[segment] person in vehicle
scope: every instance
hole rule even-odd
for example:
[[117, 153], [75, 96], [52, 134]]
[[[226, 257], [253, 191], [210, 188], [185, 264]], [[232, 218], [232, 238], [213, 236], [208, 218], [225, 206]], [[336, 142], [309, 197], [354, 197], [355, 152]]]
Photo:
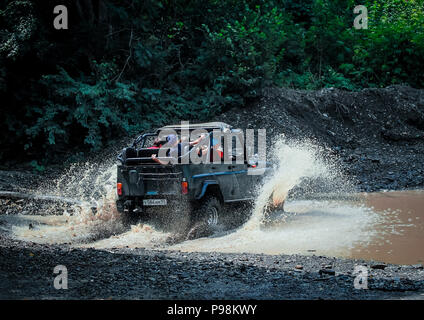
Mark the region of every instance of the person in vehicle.
[[[218, 155], [221, 161], [224, 157], [223, 149], [221, 144], [220, 141], [214, 138], [212, 140], [212, 148]], [[211, 154], [211, 161], [213, 161], [213, 154]]]
[[[207, 136], [206, 134], [202, 135], [197, 139], [191, 142], [186, 141], [186, 138], [178, 139], [177, 135], [168, 135], [166, 139], [170, 147], [165, 155], [174, 159], [170, 163], [174, 163], [178, 161], [176, 157], [173, 155], [177, 154], [179, 159], [180, 157], [181, 159], [183, 151], [186, 151], [186, 146], [190, 147], [194, 146], [198, 144]], [[152, 154], [151, 159], [152, 157], [152, 160], [160, 164], [165, 165], [169, 163], [167, 162], [159, 159], [156, 154]], [[186, 153], [190, 152], [189, 151], [188, 149]]]
[[150, 149], [160, 149], [162, 146], [161, 142], [159, 138], [160, 137], [156, 137], [154, 140], [154, 141], [151, 147], [147, 148]]

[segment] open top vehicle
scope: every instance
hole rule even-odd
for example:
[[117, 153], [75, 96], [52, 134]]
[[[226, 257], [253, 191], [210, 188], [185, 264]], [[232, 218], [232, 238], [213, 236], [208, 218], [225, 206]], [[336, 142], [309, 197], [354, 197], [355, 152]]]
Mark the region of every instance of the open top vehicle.
[[[146, 133], [135, 139], [133, 145], [122, 150], [118, 157], [120, 163], [117, 168], [117, 209], [128, 218], [160, 218], [169, 227], [185, 228], [190, 227], [197, 223], [204, 223], [209, 230], [230, 224], [242, 222], [247, 217], [238, 210], [224, 211], [224, 206], [231, 204], [238, 206], [250, 203], [254, 198], [256, 189], [263, 175], [248, 174], [248, 169], [254, 170], [259, 162], [254, 159], [247, 159], [245, 150], [240, 150], [240, 145], [244, 148], [243, 133], [240, 129], [233, 129], [227, 124], [220, 122], [183, 125], [173, 125], [160, 128], [152, 133]], [[162, 132], [175, 132], [179, 141], [184, 132], [192, 133], [199, 129], [205, 132], [202, 138], [203, 142], [208, 142], [209, 148], [204, 148], [187, 143], [178, 149], [179, 160], [185, 155], [196, 152], [198, 156], [203, 153], [204, 159], [210, 159], [207, 163], [194, 163], [190, 157], [184, 161], [171, 161], [165, 147], [169, 135], [164, 138]], [[216, 148], [219, 144], [214, 136], [218, 132], [231, 135], [232, 143], [231, 153], [228, 161], [212, 162], [217, 157], [222, 157], [222, 149]], [[160, 148], [165, 148], [162, 152], [168, 156], [160, 157]], [[243, 161], [235, 161], [240, 154], [244, 157]]]

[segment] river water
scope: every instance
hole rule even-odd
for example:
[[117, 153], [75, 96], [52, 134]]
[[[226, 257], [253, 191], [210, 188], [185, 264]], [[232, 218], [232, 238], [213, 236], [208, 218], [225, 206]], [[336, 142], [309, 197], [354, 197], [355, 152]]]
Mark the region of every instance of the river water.
[[424, 191], [419, 191], [390, 192], [365, 194], [360, 194], [358, 203], [347, 202], [309, 201], [293, 201], [286, 204], [286, 217], [284, 221], [271, 227], [252, 230], [242, 228], [230, 234], [219, 237], [199, 239], [182, 243], [172, 247], [183, 251], [196, 251], [243, 252], [273, 254], [285, 254], [322, 255], [372, 260], [398, 264], [415, 264], [424, 262]]
[[138, 224], [125, 229], [118, 216], [108, 215], [82, 219], [78, 216], [65, 216], [1, 215], [2, 227], [11, 233], [17, 239], [41, 243], [54, 244], [68, 243], [76, 247], [93, 247], [98, 249], [127, 247], [204, 252], [248, 253], [322, 255], [372, 260], [398, 264], [415, 264], [424, 262], [424, 191], [394, 191], [378, 193], [360, 194], [357, 201], [298, 200], [286, 202], [284, 219], [274, 225], [255, 228], [248, 224], [232, 231], [204, 238], [186, 241], [172, 245], [167, 245], [166, 241], [170, 235], [145, 224]]
[[357, 245], [348, 256], [355, 258], [374, 259], [378, 261], [382, 261], [399, 264], [414, 264], [419, 263], [424, 264], [424, 191], [416, 191], [396, 191], [380, 193], [374, 193], [362, 195], [366, 204], [376, 212], [386, 218], [381, 220], [381, 224], [375, 225], [376, 233], [382, 235], [366, 246]]
[[[397, 191], [365, 194], [356, 193], [349, 178], [343, 175], [337, 165], [338, 161], [321, 148], [310, 142], [288, 142], [283, 139], [277, 143], [271, 156], [275, 165], [275, 171], [258, 189], [257, 199], [250, 220], [238, 229], [168, 246], [167, 241], [171, 235], [155, 228], [151, 225], [139, 223], [130, 227], [124, 226], [114, 204], [115, 198], [116, 168], [114, 164], [74, 166], [55, 182], [50, 189], [43, 188], [41, 192], [86, 201], [87, 205], [61, 215], [0, 215], [0, 227], [16, 239], [51, 244], [69, 244], [76, 247], [91, 247], [99, 249], [124, 247], [206, 252], [284, 254], [321, 255], [352, 258], [370, 259], [389, 263], [404, 264], [424, 263], [424, 191]], [[285, 200], [285, 204], [279, 220], [271, 225], [263, 223], [264, 210], [270, 202], [277, 203]], [[94, 203], [97, 207], [97, 212], [93, 214], [91, 207]], [[332, 197], [322, 197], [327, 192]], [[223, 214], [232, 214], [228, 211]]]

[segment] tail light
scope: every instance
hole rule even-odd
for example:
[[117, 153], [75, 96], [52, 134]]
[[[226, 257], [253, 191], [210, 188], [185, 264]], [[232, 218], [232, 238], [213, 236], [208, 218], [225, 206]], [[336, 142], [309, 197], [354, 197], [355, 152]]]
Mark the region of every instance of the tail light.
[[181, 181], [182, 194], [187, 194], [188, 192], [188, 183], [184, 177], [182, 183]]
[[120, 197], [122, 194], [122, 183], [117, 183], [117, 193]]

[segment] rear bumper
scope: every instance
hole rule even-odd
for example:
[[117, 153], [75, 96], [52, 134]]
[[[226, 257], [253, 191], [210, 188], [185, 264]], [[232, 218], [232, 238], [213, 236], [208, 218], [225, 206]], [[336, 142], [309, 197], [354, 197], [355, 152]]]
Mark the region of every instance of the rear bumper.
[[[142, 213], [154, 211], [158, 211], [162, 212], [169, 211], [174, 211], [174, 212], [180, 208], [187, 208], [187, 204], [191, 202], [185, 197], [174, 197], [158, 196], [156, 197], [128, 197], [119, 199], [116, 201], [116, 205], [118, 212], [123, 213]], [[142, 200], [147, 200], [150, 199], [166, 199], [167, 205], [144, 205]]]

